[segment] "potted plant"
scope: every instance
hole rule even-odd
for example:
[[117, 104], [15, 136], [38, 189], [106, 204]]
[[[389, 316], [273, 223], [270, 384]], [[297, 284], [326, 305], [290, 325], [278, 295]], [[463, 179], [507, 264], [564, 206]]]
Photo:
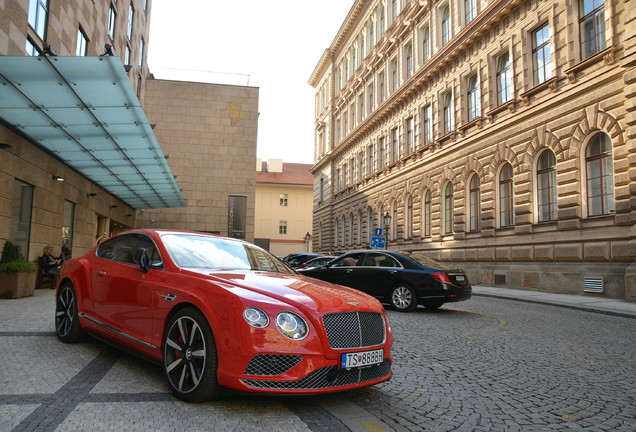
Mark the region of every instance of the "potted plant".
[[0, 259], [0, 299], [13, 298], [19, 298], [33, 295], [35, 290], [36, 270], [35, 264], [27, 261], [20, 256], [17, 246], [6, 240], [4, 245]]

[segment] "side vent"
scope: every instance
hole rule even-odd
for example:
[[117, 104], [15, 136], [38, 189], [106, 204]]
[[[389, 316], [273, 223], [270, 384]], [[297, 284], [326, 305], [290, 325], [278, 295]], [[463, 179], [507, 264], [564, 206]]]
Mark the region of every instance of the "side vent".
[[584, 277], [584, 292], [599, 293], [603, 293], [604, 289], [604, 283], [603, 278], [593, 277]]

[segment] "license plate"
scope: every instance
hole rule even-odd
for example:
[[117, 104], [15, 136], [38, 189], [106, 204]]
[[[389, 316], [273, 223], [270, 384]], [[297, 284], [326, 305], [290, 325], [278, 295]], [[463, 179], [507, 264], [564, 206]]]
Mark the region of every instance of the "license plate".
[[455, 276], [455, 279], [459, 282], [463, 282], [464, 280], [464, 276], [460, 275], [456, 275], [458, 276]]
[[346, 353], [341, 353], [341, 368], [355, 368], [369, 366], [379, 364], [383, 362], [383, 349], [377, 349], [379, 350], [366, 351], [362, 352]]

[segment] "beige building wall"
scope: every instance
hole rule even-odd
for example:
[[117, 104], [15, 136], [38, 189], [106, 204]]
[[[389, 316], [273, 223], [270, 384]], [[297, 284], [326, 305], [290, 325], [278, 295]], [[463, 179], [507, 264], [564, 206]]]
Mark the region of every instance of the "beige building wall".
[[204, 231], [228, 235], [229, 195], [247, 196], [246, 227], [245, 240], [254, 241], [254, 229], [255, 170], [258, 111], [258, 88], [249, 87], [147, 79], [144, 105], [149, 121], [156, 124], [154, 131], [186, 200], [186, 208], [148, 210], [138, 214], [138, 227], [182, 229]]
[[[602, 281], [604, 296], [636, 300], [633, 263], [636, 257], [636, 182], [634, 132], [634, 0], [607, 0], [602, 8], [604, 29], [600, 36], [606, 46], [588, 58], [580, 50], [579, 2], [519, 1], [476, 1], [474, 19], [467, 23], [464, 1], [407, 2], [392, 21], [389, 1], [356, 1], [333, 42], [322, 57], [309, 81], [316, 90], [314, 229], [314, 248], [343, 251], [367, 244], [372, 228], [381, 225], [381, 216], [388, 212], [392, 219], [389, 228], [389, 249], [417, 251], [467, 270], [472, 283], [565, 293], [590, 294], [592, 278]], [[589, 142], [602, 132], [611, 141], [613, 209], [592, 216], [588, 204], [586, 157]], [[539, 220], [538, 159], [548, 149], [555, 155], [556, 217], [550, 221]], [[533, 67], [533, 32], [544, 25], [549, 25], [549, 80], [536, 85]], [[514, 224], [502, 223], [501, 170], [507, 163], [513, 168]], [[498, 99], [498, 60], [507, 53], [510, 59], [511, 100], [501, 104]], [[469, 86], [474, 75], [478, 81], [477, 116], [469, 118]], [[444, 44], [441, 25], [448, 7], [450, 40]], [[480, 182], [471, 199], [471, 181], [475, 178]], [[449, 113], [450, 127], [445, 126], [445, 114]], [[447, 94], [452, 104], [445, 108]]]
[[[295, 252], [312, 251], [312, 244], [306, 244], [305, 237], [308, 232], [312, 236], [312, 217], [313, 185], [268, 184], [256, 183], [256, 210], [255, 239], [269, 240], [269, 251], [278, 256], [284, 256]], [[286, 223], [287, 231], [284, 235], [278, 231], [282, 220]], [[287, 195], [287, 206], [281, 205], [281, 195]]]

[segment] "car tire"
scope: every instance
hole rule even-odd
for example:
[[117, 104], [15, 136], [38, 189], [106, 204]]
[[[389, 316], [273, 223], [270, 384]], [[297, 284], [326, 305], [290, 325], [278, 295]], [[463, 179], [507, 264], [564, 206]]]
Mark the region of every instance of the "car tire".
[[217, 379], [218, 360], [214, 337], [207, 321], [201, 312], [197, 309], [189, 307], [179, 311], [171, 317], [166, 325], [162, 347], [163, 353], [163, 369], [169, 384], [174, 394], [179, 398], [187, 402], [203, 402], [213, 399], [218, 396], [219, 390]]
[[70, 343], [80, 342], [86, 340], [86, 335], [79, 322], [77, 296], [73, 284], [65, 280], [61, 285], [57, 292], [56, 301], [55, 324], [56, 333], [61, 342]]
[[403, 312], [409, 312], [415, 310], [417, 306], [417, 299], [413, 288], [408, 285], [404, 284], [398, 284], [391, 290], [390, 295], [390, 301], [392, 308], [398, 311]]
[[432, 303], [424, 304], [424, 307], [428, 309], [436, 309], [440, 308], [443, 304], [442, 302], [438, 303]]

